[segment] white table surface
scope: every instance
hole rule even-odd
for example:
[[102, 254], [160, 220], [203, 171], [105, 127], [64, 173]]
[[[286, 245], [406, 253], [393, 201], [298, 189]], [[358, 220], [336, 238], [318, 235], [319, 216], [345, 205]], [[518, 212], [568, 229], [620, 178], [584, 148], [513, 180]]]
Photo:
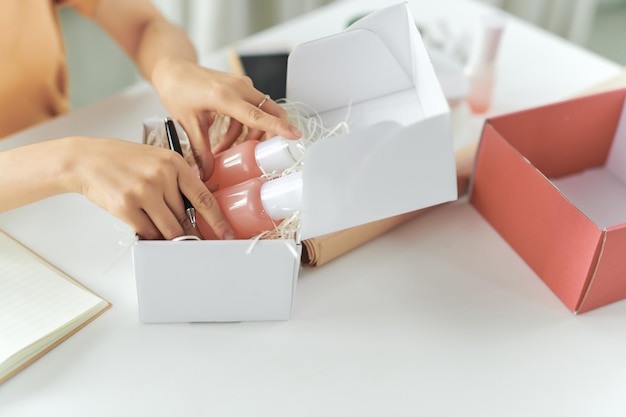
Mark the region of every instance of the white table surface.
[[[358, 416], [613, 416], [626, 414], [626, 331], [626, 302], [620, 302], [574, 317], [465, 200], [436, 209], [320, 268], [302, 268], [291, 321], [280, 322], [145, 325], [138, 323], [136, 293], [128, 247], [129, 228], [78, 195], [62, 195], [0, 215], [0, 226], [113, 303], [113, 308], [0, 387], [0, 416]], [[619, 72], [617, 65], [512, 18], [503, 40], [493, 115], [566, 98]], [[150, 89], [142, 83], [123, 93], [0, 142], [0, 150], [43, 139], [74, 134], [112, 136], [140, 141], [142, 118], [165, 112]], [[339, 31], [350, 17], [392, 3], [391, 1], [344, 1], [250, 38], [248, 42], [286, 41], [297, 43]], [[462, 0], [409, 1], [417, 20], [446, 16], [461, 24], [469, 24], [485, 7]], [[461, 115], [454, 120], [458, 142], [473, 140], [482, 120]], [[227, 69], [224, 50], [203, 58], [204, 64]]]

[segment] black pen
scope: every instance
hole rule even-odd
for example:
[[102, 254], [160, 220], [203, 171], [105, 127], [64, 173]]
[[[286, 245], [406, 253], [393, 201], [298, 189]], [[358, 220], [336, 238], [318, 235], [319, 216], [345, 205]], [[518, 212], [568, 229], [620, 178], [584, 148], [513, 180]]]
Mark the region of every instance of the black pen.
[[[174, 151], [183, 156], [182, 150], [178, 136], [173, 120], [169, 116], [165, 120], [165, 126], [169, 145], [170, 149]], [[195, 209], [191, 203], [185, 195], [181, 191], [181, 195], [184, 204], [185, 210], [193, 227], [195, 228], [197, 224], [196, 221], [196, 214]]]

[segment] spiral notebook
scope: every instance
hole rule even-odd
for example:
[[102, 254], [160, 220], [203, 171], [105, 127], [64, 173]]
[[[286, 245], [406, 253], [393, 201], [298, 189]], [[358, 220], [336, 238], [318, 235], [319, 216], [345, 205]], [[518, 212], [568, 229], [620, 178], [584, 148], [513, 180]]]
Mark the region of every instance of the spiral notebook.
[[97, 295], [20, 243], [4, 232], [0, 230], [0, 384], [4, 382], [66, 339], [110, 307], [110, 303]]

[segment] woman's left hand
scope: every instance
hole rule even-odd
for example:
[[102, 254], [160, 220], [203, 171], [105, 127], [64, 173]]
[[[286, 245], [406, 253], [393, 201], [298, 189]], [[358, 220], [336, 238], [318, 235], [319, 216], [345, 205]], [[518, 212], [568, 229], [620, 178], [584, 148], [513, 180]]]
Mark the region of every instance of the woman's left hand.
[[[217, 153], [230, 147], [241, 134], [244, 125], [249, 129], [244, 140], [260, 140], [265, 133], [269, 136], [279, 135], [288, 139], [298, 139], [301, 135], [297, 128], [286, 122], [287, 112], [271, 98], [266, 99], [265, 94], [255, 89], [250, 77], [205, 68], [181, 59], [167, 58], [160, 61], [153, 71], [152, 81], [163, 102], [174, 119], [178, 121], [188, 134], [192, 151], [198, 166], [201, 179], [207, 180], [213, 171], [213, 152]], [[209, 138], [209, 129], [219, 115], [230, 116], [230, 123], [227, 131], [215, 149], [211, 149]]]

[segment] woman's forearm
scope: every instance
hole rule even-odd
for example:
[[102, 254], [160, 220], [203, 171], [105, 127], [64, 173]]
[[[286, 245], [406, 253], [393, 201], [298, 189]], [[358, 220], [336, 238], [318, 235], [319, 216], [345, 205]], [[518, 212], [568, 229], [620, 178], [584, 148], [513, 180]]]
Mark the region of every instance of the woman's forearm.
[[73, 191], [72, 167], [73, 163], [71, 139], [67, 138], [38, 143], [0, 152], [0, 212], [2, 212], [55, 195]]
[[152, 74], [161, 60], [177, 59], [197, 63], [197, 55], [194, 47], [184, 31], [164, 18], [149, 1], [108, 0], [100, 2], [94, 18], [116, 41], [134, 62], [142, 74], [147, 80], [152, 81]]
[[167, 149], [115, 139], [77, 136], [43, 142], [37, 144], [24, 146], [0, 153], [0, 213], [54, 195], [71, 192], [79, 193], [128, 224], [141, 236], [148, 239], [172, 238], [186, 234], [198, 234], [189, 222], [181, 197], [181, 192], [188, 198], [202, 217], [211, 225], [216, 235], [222, 238], [232, 238], [232, 230], [211, 193], [180, 155]]
[[136, 58], [136, 62], [142, 73], [147, 80], [153, 82], [153, 76], [159, 65], [170, 60], [183, 60], [195, 63], [197, 62], [197, 55], [195, 49], [190, 42], [186, 35], [182, 30], [163, 19], [155, 19], [148, 24], [143, 34], [140, 51]]

